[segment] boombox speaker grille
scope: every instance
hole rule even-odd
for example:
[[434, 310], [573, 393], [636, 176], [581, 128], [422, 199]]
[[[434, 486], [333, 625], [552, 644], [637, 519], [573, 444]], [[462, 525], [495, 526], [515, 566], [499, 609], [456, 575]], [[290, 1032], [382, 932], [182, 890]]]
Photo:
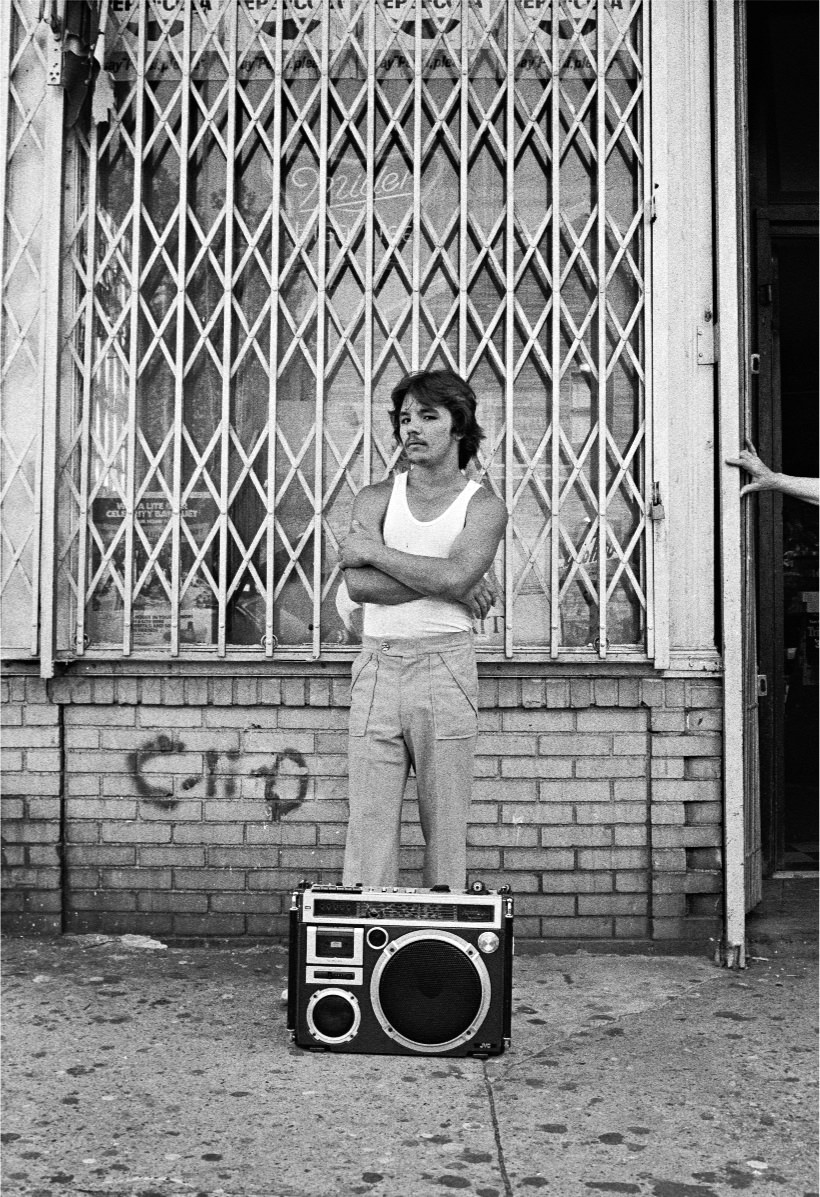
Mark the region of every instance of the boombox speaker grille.
[[425, 1051], [447, 1050], [470, 1038], [485, 1016], [490, 1002], [490, 983], [484, 962], [474, 947], [457, 936], [445, 932], [415, 931], [393, 942], [384, 952], [374, 970], [371, 985], [371, 998], [374, 1011], [386, 1032], [406, 1046]]
[[337, 988], [328, 988], [314, 992], [307, 1008], [307, 1021], [312, 1033], [321, 1042], [329, 1044], [341, 1044], [353, 1038], [358, 1030], [361, 1019], [359, 1003], [351, 993]]

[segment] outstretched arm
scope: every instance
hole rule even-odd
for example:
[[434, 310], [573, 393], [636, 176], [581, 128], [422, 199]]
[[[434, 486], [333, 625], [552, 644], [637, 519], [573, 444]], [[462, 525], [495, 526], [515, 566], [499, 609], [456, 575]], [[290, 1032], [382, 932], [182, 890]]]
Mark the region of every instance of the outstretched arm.
[[740, 492], [740, 497], [759, 491], [777, 491], [816, 505], [820, 505], [820, 481], [816, 478], [802, 478], [774, 472], [760, 459], [752, 442], [746, 437], [746, 447], [737, 458], [726, 458], [726, 464], [738, 467], [750, 475], [753, 480], [744, 485]]

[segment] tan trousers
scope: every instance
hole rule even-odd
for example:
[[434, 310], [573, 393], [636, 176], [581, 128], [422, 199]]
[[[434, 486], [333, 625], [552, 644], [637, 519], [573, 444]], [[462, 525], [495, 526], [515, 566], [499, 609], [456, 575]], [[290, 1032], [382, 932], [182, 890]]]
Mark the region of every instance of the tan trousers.
[[425, 842], [424, 885], [446, 884], [456, 891], [466, 887], [466, 834], [472, 784], [477, 721], [478, 682], [472, 633], [465, 632], [414, 640], [366, 640], [353, 667], [349, 735], [349, 817], [343, 873], [345, 885], [394, 886], [398, 885], [401, 808], [410, 765], [416, 772], [420, 820]]

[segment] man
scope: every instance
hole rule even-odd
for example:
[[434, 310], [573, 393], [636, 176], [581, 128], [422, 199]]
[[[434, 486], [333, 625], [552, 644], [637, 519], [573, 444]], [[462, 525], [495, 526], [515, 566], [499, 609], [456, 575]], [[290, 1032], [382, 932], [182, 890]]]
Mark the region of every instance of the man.
[[467, 383], [451, 370], [434, 370], [408, 375], [393, 389], [391, 417], [396, 440], [401, 445], [410, 470], [363, 489], [354, 502], [350, 532], [340, 545], [340, 560], [351, 600], [364, 604], [363, 646], [352, 672], [349, 750], [350, 815], [344, 861], [345, 885], [395, 886], [398, 882], [401, 804], [411, 763], [415, 769], [425, 850], [424, 884], [463, 889], [466, 883], [466, 836], [477, 722], [478, 685], [471, 615], [485, 615], [495, 596], [491, 567], [507, 521], [507, 510], [495, 495], [463, 474], [484, 435], [476, 419], [476, 396]]

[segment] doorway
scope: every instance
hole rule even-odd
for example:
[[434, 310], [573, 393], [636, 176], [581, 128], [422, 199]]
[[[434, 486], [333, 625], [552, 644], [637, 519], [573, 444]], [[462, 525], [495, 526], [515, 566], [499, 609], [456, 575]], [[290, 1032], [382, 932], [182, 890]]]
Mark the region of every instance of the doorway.
[[[817, 65], [818, 8], [801, 0], [758, 0], [747, 5], [749, 62], [750, 191], [754, 278], [753, 349], [756, 355], [755, 438], [760, 456], [779, 472], [818, 477], [818, 204]], [[760, 494], [757, 503], [758, 601], [761, 830], [765, 873], [818, 870], [818, 508], [778, 494]]]
[[[775, 867], [782, 869], [818, 869], [818, 508], [785, 496], [781, 503], [782, 547], [782, 578], [776, 581], [782, 588], [784, 650], [782, 847]], [[774, 237], [772, 244], [776, 278], [775, 301], [779, 332], [778, 394], [773, 397], [779, 408], [782, 471], [797, 476], [818, 476], [818, 296], [817, 292], [818, 238], [800, 235]]]

